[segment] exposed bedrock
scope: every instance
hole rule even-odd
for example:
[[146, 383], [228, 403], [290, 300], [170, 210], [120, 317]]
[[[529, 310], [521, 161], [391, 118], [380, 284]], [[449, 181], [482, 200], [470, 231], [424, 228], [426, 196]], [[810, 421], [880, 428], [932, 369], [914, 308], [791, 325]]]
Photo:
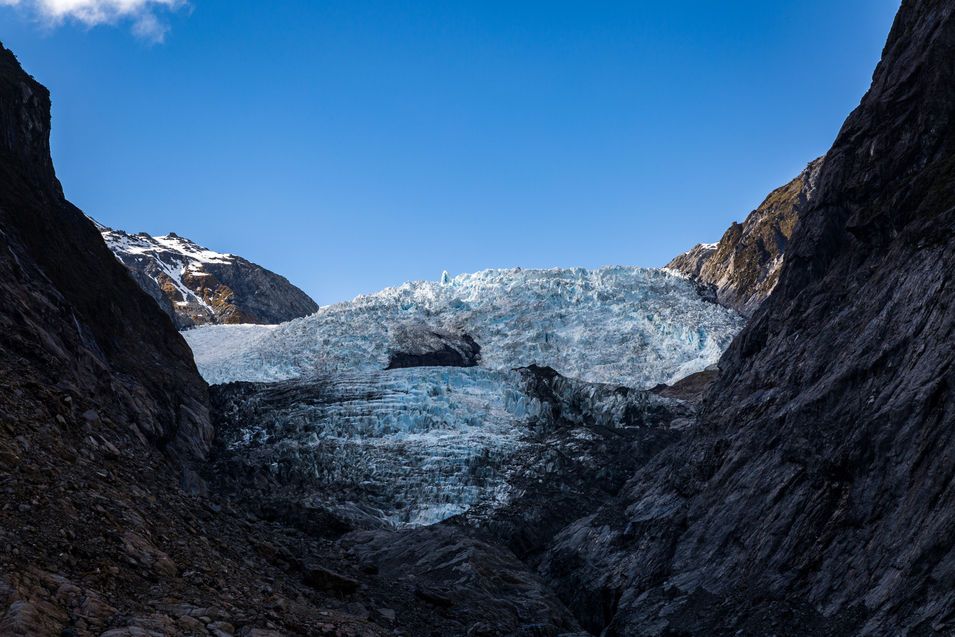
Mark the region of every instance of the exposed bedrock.
[[470, 335], [463, 333], [456, 333], [420, 325], [404, 325], [395, 331], [387, 369], [434, 366], [473, 367], [479, 365], [481, 348]]
[[820, 157], [809, 164], [795, 179], [771, 192], [756, 210], [751, 212], [742, 223], [733, 222], [718, 242], [710, 244], [701, 243], [673, 259], [666, 267], [681, 273], [697, 283], [703, 296], [726, 307], [730, 307], [749, 317], [772, 292], [778, 282], [791, 237], [801, 216], [816, 195], [818, 178], [826, 157]]
[[305, 316], [318, 310], [317, 304], [285, 278], [237, 255], [215, 252], [175, 233], [154, 237], [143, 233], [131, 234], [96, 224], [104, 240], [117, 259], [125, 265], [140, 287], [152, 297], [180, 329], [203, 324], [239, 324], [243, 323], [274, 324]]
[[641, 467], [613, 503], [563, 529], [542, 562], [541, 571], [589, 628], [610, 635], [712, 634], [875, 635], [943, 635], [955, 633], [955, 417], [955, 317], [952, 279], [955, 263], [955, 7], [947, 1], [904, 1], [868, 93], [843, 127], [819, 175], [816, 195], [797, 225], [777, 287], [723, 357], [720, 377], [708, 392], [699, 427]]

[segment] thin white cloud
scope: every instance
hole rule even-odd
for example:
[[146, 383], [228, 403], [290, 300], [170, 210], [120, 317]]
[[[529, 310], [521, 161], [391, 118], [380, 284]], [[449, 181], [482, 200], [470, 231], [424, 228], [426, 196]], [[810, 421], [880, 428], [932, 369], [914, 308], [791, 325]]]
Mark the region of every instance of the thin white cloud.
[[167, 23], [160, 17], [161, 12], [173, 11], [185, 4], [187, 0], [0, 0], [0, 5], [21, 7], [36, 14], [46, 23], [55, 26], [69, 20], [74, 20], [89, 27], [105, 24], [114, 24], [131, 21], [133, 33], [139, 37], [154, 42], [162, 42], [169, 28]]

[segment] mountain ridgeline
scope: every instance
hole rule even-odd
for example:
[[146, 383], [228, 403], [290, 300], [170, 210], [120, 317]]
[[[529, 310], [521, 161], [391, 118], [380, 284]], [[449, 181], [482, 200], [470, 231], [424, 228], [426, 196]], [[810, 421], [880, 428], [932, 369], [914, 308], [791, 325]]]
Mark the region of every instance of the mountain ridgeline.
[[735, 309], [745, 316], [751, 316], [756, 309], [770, 294], [777, 284], [789, 242], [802, 211], [815, 195], [818, 177], [826, 157], [820, 157], [809, 164], [801, 174], [786, 185], [775, 190], [741, 223], [733, 223], [716, 244], [698, 244], [689, 251], [673, 259], [666, 267], [686, 276], [700, 284], [706, 294], [711, 294], [718, 303]]
[[132, 235], [97, 224], [105, 242], [115, 255], [128, 269], [141, 288], [149, 294], [180, 329], [203, 324], [234, 324], [238, 323], [275, 324], [311, 314], [318, 309], [317, 304], [285, 278], [238, 256], [212, 251], [174, 233], [156, 237], [141, 233]]

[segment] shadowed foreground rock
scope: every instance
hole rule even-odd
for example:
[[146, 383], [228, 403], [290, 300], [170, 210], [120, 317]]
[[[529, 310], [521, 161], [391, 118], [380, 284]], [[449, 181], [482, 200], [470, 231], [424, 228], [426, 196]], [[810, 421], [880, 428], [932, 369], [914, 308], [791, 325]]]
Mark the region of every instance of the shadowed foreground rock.
[[869, 93], [845, 123], [818, 177], [818, 192], [796, 228], [777, 287], [721, 360], [722, 375], [709, 391], [699, 429], [651, 460], [636, 474], [615, 502], [563, 529], [540, 568], [588, 629], [609, 635], [722, 634], [851, 635], [949, 635], [955, 633], [955, 395], [955, 287], [955, 65], [955, 5], [937, 0], [907, 0], [899, 13]]

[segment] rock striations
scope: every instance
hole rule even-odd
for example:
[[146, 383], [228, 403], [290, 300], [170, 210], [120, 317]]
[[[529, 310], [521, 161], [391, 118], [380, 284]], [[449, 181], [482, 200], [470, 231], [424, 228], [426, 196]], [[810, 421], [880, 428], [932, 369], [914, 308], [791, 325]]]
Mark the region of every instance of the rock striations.
[[796, 228], [777, 287], [721, 360], [722, 375], [708, 394], [699, 428], [639, 470], [614, 503], [563, 530], [540, 567], [590, 630], [607, 635], [785, 634], [790, 635], [949, 635], [955, 633], [955, 395], [955, 287], [955, 27], [955, 4], [940, 0], [903, 1], [869, 92], [843, 127], [818, 177], [817, 191]]
[[767, 298], [777, 284], [787, 247], [802, 210], [815, 196], [817, 179], [826, 157], [821, 157], [810, 163], [799, 176], [771, 193], [758, 208], [749, 214], [742, 224], [734, 222], [717, 244], [699, 244], [671, 261], [666, 267], [692, 279], [701, 285], [707, 293], [714, 294], [717, 302], [748, 316]]
[[128, 267], [134, 279], [155, 300], [180, 328], [204, 324], [235, 324], [239, 323], [274, 324], [305, 316], [318, 310], [317, 303], [283, 277], [238, 256], [212, 251], [174, 233], [156, 237], [141, 233], [132, 235], [97, 224], [106, 243], [118, 259]]
[[199, 378], [187, 346], [156, 306], [145, 297], [101, 242], [95, 228], [81, 212], [65, 200], [49, 155], [50, 103], [48, 91], [22, 71], [12, 53], [0, 47], [0, 168], [3, 186], [0, 190], [0, 289], [3, 310], [0, 314], [0, 371], [3, 375], [2, 399], [6, 413], [53, 419], [67, 397], [73, 397], [69, 409], [77, 413], [94, 408], [101, 417], [123, 424], [129, 435], [142, 436], [185, 456], [200, 457], [207, 451], [211, 439], [205, 383]]

